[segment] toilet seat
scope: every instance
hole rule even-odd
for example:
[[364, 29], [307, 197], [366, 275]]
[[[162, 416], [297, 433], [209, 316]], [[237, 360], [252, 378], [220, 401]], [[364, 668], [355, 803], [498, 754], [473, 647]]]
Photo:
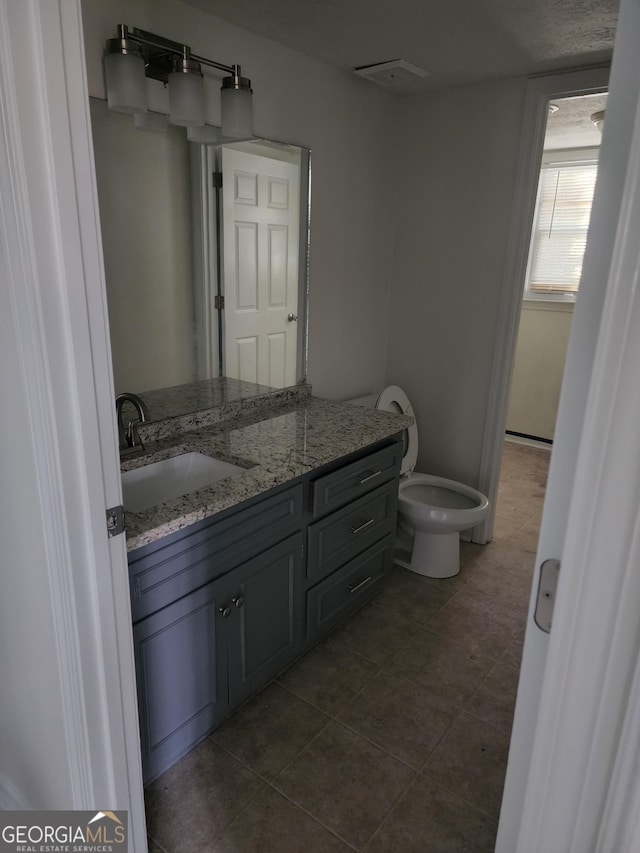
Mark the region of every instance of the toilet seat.
[[482, 523], [489, 514], [489, 501], [482, 493], [462, 483], [433, 475], [414, 472], [418, 451], [418, 432], [412, 407], [406, 394], [400, 387], [394, 385], [386, 388], [380, 393], [375, 404], [377, 409], [414, 416], [414, 424], [405, 431], [405, 443], [398, 497], [398, 538], [396, 544], [395, 563], [420, 575], [435, 578], [451, 578], [460, 571], [460, 532]]
[[486, 496], [466, 484], [433, 475], [414, 473], [400, 483], [399, 497], [402, 502], [401, 512], [417, 526], [428, 524], [431, 532], [461, 531], [477, 525], [486, 514], [489, 503]]
[[398, 385], [392, 385], [385, 388], [378, 397], [375, 404], [375, 409], [395, 413], [401, 413], [413, 417], [415, 422], [405, 431], [405, 447], [400, 471], [401, 475], [412, 473], [416, 465], [418, 453], [418, 432], [414, 413], [410, 402], [405, 392]]

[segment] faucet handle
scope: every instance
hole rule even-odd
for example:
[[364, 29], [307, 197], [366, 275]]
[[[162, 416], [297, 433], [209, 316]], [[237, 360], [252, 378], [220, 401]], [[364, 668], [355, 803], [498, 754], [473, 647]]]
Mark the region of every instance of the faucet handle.
[[129, 421], [127, 426], [126, 435], [127, 443], [129, 447], [134, 447], [138, 445], [142, 446], [142, 442], [140, 439], [138, 432], [138, 424], [144, 422], [139, 420]]

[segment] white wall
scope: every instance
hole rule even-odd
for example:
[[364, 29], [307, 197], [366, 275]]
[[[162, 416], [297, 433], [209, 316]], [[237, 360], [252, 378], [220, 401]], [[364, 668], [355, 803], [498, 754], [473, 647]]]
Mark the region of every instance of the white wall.
[[412, 401], [419, 426], [420, 452], [417, 469], [477, 484], [503, 270], [526, 81], [512, 80], [471, 86], [412, 97], [403, 102], [402, 132], [396, 135], [394, 150], [399, 186], [386, 382], [402, 385]]
[[[189, 44], [195, 52], [225, 63], [240, 63], [254, 88], [254, 132], [258, 135], [309, 146], [312, 150], [312, 197], [309, 356], [308, 378], [315, 394], [343, 399], [382, 385], [384, 379], [388, 329], [389, 285], [391, 274], [394, 181], [388, 165], [397, 103], [381, 89], [346, 72], [304, 56], [174, 0], [82, 0], [90, 95], [105, 98], [101, 59], [106, 39], [114, 36], [116, 23], [138, 26]], [[219, 89], [212, 82], [208, 87], [208, 120], [219, 125]]]
[[555, 425], [573, 312], [573, 303], [544, 303], [524, 300], [522, 309], [509, 398], [507, 421], [507, 430], [550, 440], [554, 437]]
[[194, 381], [196, 377], [191, 255], [191, 216], [189, 148], [183, 128], [171, 126], [166, 133], [141, 132], [135, 128], [130, 116], [109, 111], [104, 101], [92, 100], [91, 119], [106, 276], [115, 392], [141, 392]]

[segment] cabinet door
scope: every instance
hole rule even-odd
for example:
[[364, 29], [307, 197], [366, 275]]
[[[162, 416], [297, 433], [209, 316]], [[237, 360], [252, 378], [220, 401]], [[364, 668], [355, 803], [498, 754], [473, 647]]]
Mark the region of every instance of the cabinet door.
[[135, 650], [144, 782], [149, 783], [207, 734], [217, 720], [224, 716], [227, 706], [227, 668], [226, 645], [222, 628], [225, 621], [218, 612], [225, 587], [220, 581], [214, 581], [137, 623], [133, 628]]
[[229, 698], [232, 707], [261, 687], [263, 683], [283, 668], [300, 649], [303, 629], [302, 586], [303, 568], [302, 564], [303, 542], [302, 534], [296, 534], [252, 559], [227, 575], [229, 600], [232, 610], [230, 617], [225, 620], [228, 631], [229, 669]]

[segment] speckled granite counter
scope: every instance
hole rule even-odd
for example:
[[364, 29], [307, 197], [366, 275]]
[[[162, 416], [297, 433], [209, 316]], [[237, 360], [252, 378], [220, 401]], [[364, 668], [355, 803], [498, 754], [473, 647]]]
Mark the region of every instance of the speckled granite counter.
[[127, 548], [131, 551], [294, 479], [306, 473], [400, 432], [414, 421], [410, 417], [338, 403], [310, 396], [280, 403], [270, 409], [254, 410], [244, 417], [196, 429], [146, 444], [144, 456], [122, 462], [122, 469], [126, 470], [186, 452], [197, 451], [248, 467], [245, 473], [231, 479], [223, 480], [197, 492], [167, 502], [140, 513], [126, 512]]
[[240, 416], [267, 411], [280, 404], [304, 399], [311, 394], [311, 386], [303, 384], [279, 389], [230, 378], [220, 377], [146, 392], [138, 394], [147, 406], [151, 421], [139, 426], [139, 435], [144, 442], [155, 441], [194, 429], [205, 427]]

